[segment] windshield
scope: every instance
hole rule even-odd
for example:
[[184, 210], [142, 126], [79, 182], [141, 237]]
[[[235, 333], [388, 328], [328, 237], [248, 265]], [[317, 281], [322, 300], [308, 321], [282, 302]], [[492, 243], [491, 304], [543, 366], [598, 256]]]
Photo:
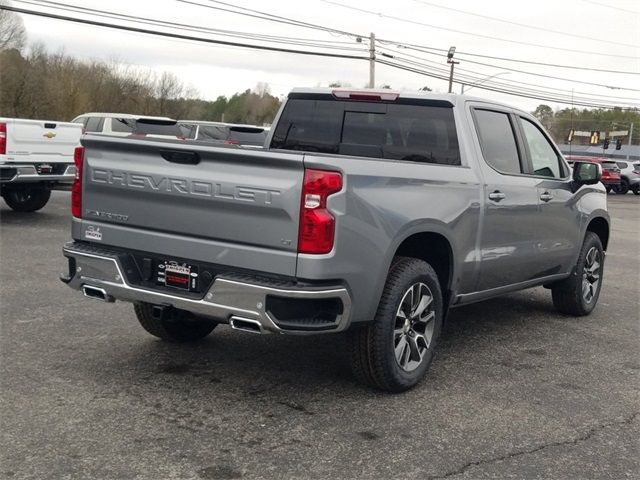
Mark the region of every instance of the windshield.
[[460, 155], [452, 107], [427, 104], [340, 101], [329, 98], [325, 99], [305, 98], [289, 99], [274, 133], [271, 144], [272, 148], [336, 154], [453, 165], [460, 165]]

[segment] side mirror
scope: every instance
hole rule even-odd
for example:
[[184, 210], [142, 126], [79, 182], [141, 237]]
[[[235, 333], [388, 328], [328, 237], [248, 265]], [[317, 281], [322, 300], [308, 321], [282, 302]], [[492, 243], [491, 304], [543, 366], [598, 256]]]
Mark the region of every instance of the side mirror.
[[596, 184], [601, 181], [602, 169], [600, 164], [589, 162], [582, 162], [576, 161], [573, 165], [573, 172], [572, 176], [575, 189], [577, 190], [580, 186]]

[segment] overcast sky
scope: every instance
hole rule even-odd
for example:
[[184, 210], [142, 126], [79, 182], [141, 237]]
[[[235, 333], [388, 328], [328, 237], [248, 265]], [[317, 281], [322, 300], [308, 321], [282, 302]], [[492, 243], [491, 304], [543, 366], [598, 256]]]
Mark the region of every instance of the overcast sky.
[[[633, 0], [540, 0], [529, 2], [504, 1], [440, 0], [351, 1], [347, 0], [265, 1], [234, 0], [233, 4], [365, 36], [374, 31], [378, 38], [442, 49], [455, 45], [458, 51], [555, 64], [635, 72], [635, 75], [594, 72], [512, 63], [474, 57], [475, 61], [614, 87], [640, 90], [640, 2]], [[122, 63], [159, 72], [170, 71], [197, 90], [200, 97], [210, 99], [254, 87], [258, 82], [267, 82], [274, 94], [283, 95], [296, 86], [324, 86], [333, 81], [347, 82], [357, 88], [367, 84], [369, 67], [367, 61], [314, 57], [201, 44], [23, 15], [30, 41], [41, 41], [51, 52], [62, 48], [69, 54], [86, 59], [117, 60]], [[344, 53], [366, 55], [366, 45], [357, 43], [354, 38], [271, 22], [171, 0], [112, 0], [108, 2], [89, 0], [66, 1], [70, 4], [153, 19], [219, 29], [347, 43], [337, 45], [363, 49]], [[480, 77], [498, 75], [492, 80], [524, 87], [521, 82], [564, 90], [558, 93], [569, 98], [573, 87], [576, 96], [628, 97], [614, 101], [640, 105], [640, 91], [599, 87], [508, 72], [504, 68], [476, 65], [462, 59], [457, 68], [477, 73]], [[438, 92], [447, 92], [447, 82], [376, 64], [376, 85], [389, 84], [395, 89], [416, 90], [426, 85]], [[555, 108], [564, 108], [562, 104], [512, 96], [474, 88], [468, 93], [506, 102], [530, 110], [542, 102]], [[386, 53], [419, 56], [432, 62], [433, 67], [447, 69], [445, 54], [429, 55], [388, 44]], [[13, 6], [52, 12], [56, 9], [14, 1]], [[487, 36], [556, 47], [544, 48], [491, 39]], [[489, 17], [485, 18], [436, 7], [436, 5]], [[191, 32], [180, 33], [220, 39], [224, 37]], [[192, 0], [203, 5], [217, 5], [206, 0]], [[83, 17], [79, 14], [57, 10], [59, 14]], [[542, 30], [510, 24], [505, 21], [546, 29]], [[569, 33], [583, 38], [554, 33], [550, 30]], [[369, 10], [378, 14], [369, 14], [352, 8]], [[167, 29], [145, 25], [149, 29], [163, 30]], [[572, 52], [566, 50], [581, 50], [588, 53]], [[454, 32], [435, 27], [459, 30]], [[453, 90], [460, 92], [460, 83]]]

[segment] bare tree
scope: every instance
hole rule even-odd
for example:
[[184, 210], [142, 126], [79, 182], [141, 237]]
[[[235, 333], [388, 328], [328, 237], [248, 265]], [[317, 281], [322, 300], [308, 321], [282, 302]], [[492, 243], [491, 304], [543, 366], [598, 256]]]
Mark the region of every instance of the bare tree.
[[[0, 10], [0, 50], [9, 49], [13, 49], [22, 50], [26, 43], [26, 31], [21, 17], [13, 12], [5, 10]], [[0, 5], [8, 5], [8, 1], [0, 0]]]

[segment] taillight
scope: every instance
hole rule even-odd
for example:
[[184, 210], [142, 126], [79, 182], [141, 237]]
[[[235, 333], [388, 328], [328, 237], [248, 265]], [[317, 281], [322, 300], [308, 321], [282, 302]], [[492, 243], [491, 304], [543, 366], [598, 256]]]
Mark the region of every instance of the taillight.
[[306, 169], [304, 175], [298, 244], [298, 252], [309, 254], [327, 254], [333, 249], [335, 233], [335, 218], [327, 208], [327, 200], [329, 196], [340, 191], [342, 187], [342, 176], [340, 172]]
[[75, 178], [72, 186], [71, 195], [71, 210], [73, 217], [82, 218], [82, 181], [84, 158], [84, 147], [75, 147], [74, 154], [74, 161], [76, 169]]
[[6, 123], [0, 123], [0, 155], [5, 155], [6, 153], [7, 137], [7, 127]]

